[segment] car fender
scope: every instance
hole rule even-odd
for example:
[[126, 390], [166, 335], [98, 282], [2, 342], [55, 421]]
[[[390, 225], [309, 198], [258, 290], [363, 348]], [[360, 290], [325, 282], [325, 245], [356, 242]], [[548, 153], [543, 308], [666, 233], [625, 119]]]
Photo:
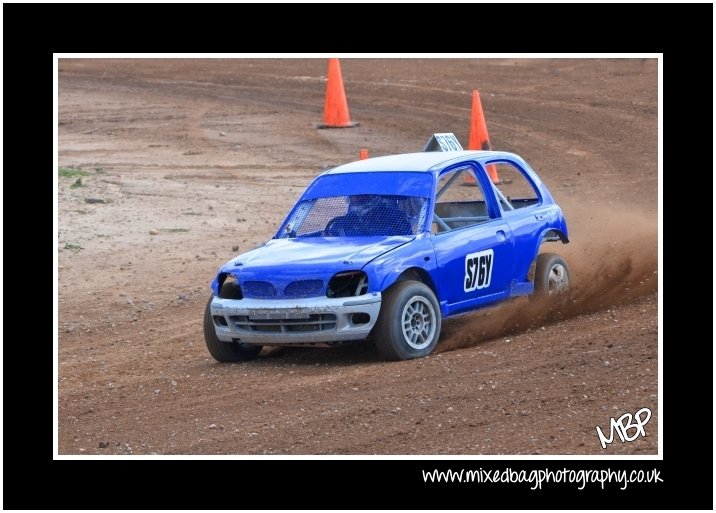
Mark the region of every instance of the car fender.
[[427, 234], [423, 233], [419, 235], [412, 241], [379, 256], [364, 266], [363, 270], [368, 277], [369, 291], [374, 292], [383, 292], [397, 281], [403, 272], [412, 268], [416, 268], [424, 270], [433, 282], [432, 289], [437, 282], [436, 261], [434, 250]]
[[550, 219], [543, 227], [535, 241], [536, 242], [532, 260], [533, 263], [538, 255], [541, 245], [546, 242], [556, 241], [558, 240], [564, 244], [569, 243], [567, 224], [561, 209], [557, 207], [550, 215]]
[[554, 204], [551, 211], [548, 215], [545, 223], [536, 241], [537, 243], [537, 250], [543, 242], [553, 240], [557, 237], [564, 244], [569, 243], [569, 234], [566, 220], [562, 211], [561, 208]]

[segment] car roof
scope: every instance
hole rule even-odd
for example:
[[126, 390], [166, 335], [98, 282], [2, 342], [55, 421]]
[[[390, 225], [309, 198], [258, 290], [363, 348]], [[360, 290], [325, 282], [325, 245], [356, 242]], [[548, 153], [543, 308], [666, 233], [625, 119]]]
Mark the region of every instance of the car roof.
[[397, 171], [428, 172], [440, 171], [446, 167], [464, 160], [482, 160], [503, 157], [517, 157], [512, 153], [497, 151], [467, 151], [449, 151], [445, 152], [437, 151], [389, 155], [361, 160], [338, 166], [325, 172], [328, 174], [335, 174], [365, 172], [393, 172]]

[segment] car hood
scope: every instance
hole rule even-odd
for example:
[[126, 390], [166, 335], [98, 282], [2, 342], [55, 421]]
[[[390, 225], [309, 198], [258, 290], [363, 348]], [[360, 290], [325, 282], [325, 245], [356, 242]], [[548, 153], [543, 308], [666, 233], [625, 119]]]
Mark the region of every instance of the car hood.
[[281, 239], [272, 239], [262, 246], [237, 257], [223, 266], [220, 272], [236, 275], [240, 282], [253, 281], [264, 281], [273, 284], [279, 292], [290, 283], [297, 280], [322, 280], [324, 290], [330, 278], [339, 271], [359, 270], [372, 260], [381, 255], [413, 240], [415, 236], [376, 236], [374, 237], [330, 238], [316, 237]]

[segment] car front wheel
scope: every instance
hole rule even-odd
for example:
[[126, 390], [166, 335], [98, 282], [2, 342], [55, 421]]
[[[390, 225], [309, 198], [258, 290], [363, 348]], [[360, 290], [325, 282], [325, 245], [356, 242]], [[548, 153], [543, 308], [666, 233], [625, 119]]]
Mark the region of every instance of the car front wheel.
[[376, 346], [383, 357], [390, 360], [402, 360], [423, 357], [431, 353], [434, 349], [439, 338], [441, 327], [441, 315], [438, 301], [430, 288], [421, 282], [415, 281], [402, 281], [394, 285], [383, 294], [383, 302], [376, 326], [375, 337]]
[[243, 344], [238, 342], [225, 342], [219, 339], [216, 335], [210, 307], [213, 296], [211, 296], [205, 308], [204, 321], [204, 338], [209, 352], [213, 358], [222, 363], [229, 363], [245, 361], [256, 358], [261, 350], [263, 346]]

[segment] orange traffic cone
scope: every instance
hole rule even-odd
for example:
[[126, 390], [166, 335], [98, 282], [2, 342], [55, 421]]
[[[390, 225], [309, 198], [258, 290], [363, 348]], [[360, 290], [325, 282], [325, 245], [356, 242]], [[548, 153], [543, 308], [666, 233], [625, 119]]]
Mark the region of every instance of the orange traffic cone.
[[351, 122], [343, 83], [339, 60], [331, 57], [328, 61], [328, 71], [323, 123], [318, 125], [318, 128], [344, 128], [357, 126], [359, 123]]
[[368, 150], [365, 148], [364, 148], [360, 150], [360, 160], [364, 160], [368, 158]]
[[[471, 120], [468, 147], [469, 150], [491, 150], [491, 146], [479, 94], [478, 90], [473, 90], [472, 97]], [[488, 173], [493, 183], [499, 183], [499, 179], [496, 166], [494, 164], [486, 166]], [[470, 175], [466, 175], [466, 182], [470, 183], [474, 183], [474, 178]]]

